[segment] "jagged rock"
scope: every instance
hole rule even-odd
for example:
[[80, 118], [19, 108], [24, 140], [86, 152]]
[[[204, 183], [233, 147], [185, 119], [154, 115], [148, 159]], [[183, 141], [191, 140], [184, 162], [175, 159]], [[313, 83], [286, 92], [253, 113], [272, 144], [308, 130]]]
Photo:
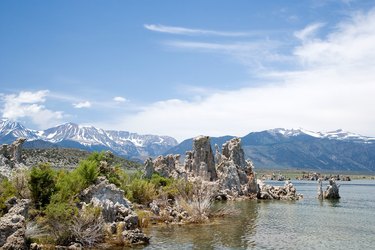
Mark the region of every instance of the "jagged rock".
[[150, 179], [152, 176], [154, 172], [154, 165], [152, 159], [153, 158], [150, 158], [146, 159], [146, 160], [144, 164], [145, 168], [144, 169], [144, 173], [143, 178]]
[[289, 181], [285, 182], [284, 186], [278, 186], [266, 185], [262, 180], [258, 180], [258, 189], [257, 198], [259, 199], [263, 199], [290, 200], [298, 200], [304, 197], [302, 195], [297, 193], [295, 188], [293, 184]]
[[222, 155], [226, 157], [227, 159], [231, 159], [234, 163], [236, 165], [240, 167], [245, 169], [246, 167], [245, 155], [243, 150], [241, 146], [241, 139], [239, 138], [234, 138], [229, 141], [223, 144], [222, 149]]
[[326, 189], [323, 193], [323, 198], [326, 199], [338, 199], [340, 198], [339, 191], [339, 187], [336, 183], [333, 177], [329, 180], [329, 184]]
[[184, 176], [184, 171], [179, 165], [179, 161], [180, 155], [177, 154], [175, 155], [170, 154], [166, 156], [158, 156], [153, 162], [153, 167], [154, 171], [160, 174], [161, 176], [166, 177], [179, 178], [183, 178]]
[[0, 153], [0, 174], [9, 178], [13, 169], [18, 167], [23, 166], [22, 151], [22, 144], [27, 140], [24, 138], [17, 138], [12, 144], [8, 145], [5, 144], [1, 146]]
[[26, 249], [26, 241], [25, 237], [26, 225], [26, 219], [29, 205], [30, 201], [26, 199], [22, 200], [15, 200], [13, 197], [10, 202], [7, 202], [8, 205], [12, 204], [13, 205], [4, 216], [0, 218], [0, 249], [12, 249], [16, 250], [20, 249]]
[[193, 176], [198, 176], [208, 181], [214, 181], [217, 179], [217, 175], [215, 165], [215, 161], [211, 146], [210, 139], [208, 136], [199, 136], [193, 139], [193, 151], [189, 155], [190, 161], [191, 159], [191, 164], [190, 164], [184, 168], [193, 174]]
[[124, 196], [124, 191], [118, 188], [114, 184], [110, 184], [108, 180], [104, 177], [99, 177], [96, 184], [89, 187], [82, 191], [79, 198], [83, 202], [87, 204], [92, 204], [101, 208], [103, 217], [106, 222], [122, 221], [130, 214], [134, 213], [132, 209], [132, 205]]
[[219, 160], [217, 168], [220, 189], [231, 196], [246, 195], [257, 192], [257, 186], [255, 182], [255, 173], [253, 170], [253, 165], [250, 160], [246, 161], [244, 157], [244, 152], [241, 146], [241, 140], [238, 138], [233, 138], [233, 139], [223, 144], [222, 149], [222, 155], [216, 149], [216, 159]]
[[[92, 204], [101, 208], [102, 210], [102, 215], [110, 232], [119, 234], [125, 234], [124, 238], [131, 244], [140, 243], [149, 243], [149, 238], [138, 229], [139, 223], [138, 216], [135, 212], [131, 203], [124, 196], [124, 192], [113, 184], [110, 184], [105, 177], [99, 177], [95, 184], [82, 191], [79, 197], [83, 204], [82, 205]], [[126, 233], [122, 232], [124, 229]]]

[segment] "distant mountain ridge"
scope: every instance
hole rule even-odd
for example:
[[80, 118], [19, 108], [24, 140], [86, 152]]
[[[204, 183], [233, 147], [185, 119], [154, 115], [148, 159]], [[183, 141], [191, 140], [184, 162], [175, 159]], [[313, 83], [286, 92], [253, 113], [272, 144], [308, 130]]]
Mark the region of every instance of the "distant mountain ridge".
[[147, 135], [141, 135], [124, 131], [105, 130], [96, 128], [92, 126], [83, 126], [72, 123], [67, 123], [41, 131], [33, 130], [27, 128], [20, 123], [11, 121], [6, 119], [1, 119], [0, 124], [0, 143], [12, 143], [16, 138], [21, 137], [27, 138], [29, 140], [25, 143], [25, 147], [38, 147], [43, 148], [60, 147], [86, 149], [90, 151], [97, 150], [110, 150], [119, 155], [129, 158], [135, 158], [142, 159], [149, 156], [156, 156], [162, 154], [170, 148], [179, 144], [175, 139], [169, 136]]
[[[278, 169], [293, 168], [317, 170], [327, 170], [375, 172], [375, 138], [364, 136], [341, 130], [342, 129], [325, 133], [316, 132], [300, 129], [288, 129], [278, 128], [257, 132], [253, 132], [241, 138], [241, 141], [246, 157], [251, 159], [257, 168], [271, 168]], [[187, 139], [176, 146], [168, 150], [166, 154], [171, 153], [184, 155], [186, 150], [191, 150], [192, 139]], [[215, 137], [211, 138], [212, 148], [216, 143], [220, 148], [223, 142], [233, 138], [233, 136], [226, 136], [224, 137]]]

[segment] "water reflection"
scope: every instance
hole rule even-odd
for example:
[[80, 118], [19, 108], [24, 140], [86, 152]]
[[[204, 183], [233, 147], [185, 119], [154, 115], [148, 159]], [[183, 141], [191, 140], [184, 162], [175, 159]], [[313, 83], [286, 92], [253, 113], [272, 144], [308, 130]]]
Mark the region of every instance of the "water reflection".
[[191, 225], [158, 227], [148, 228], [145, 232], [152, 237], [151, 244], [146, 249], [261, 249], [372, 249], [375, 244], [375, 224], [370, 222], [375, 221], [375, 214], [373, 210], [375, 206], [375, 182], [353, 181], [348, 184], [343, 184], [340, 189], [341, 200], [326, 200], [320, 201], [316, 196], [316, 182], [295, 182], [296, 189], [305, 196], [302, 200], [292, 202], [284, 201], [246, 201], [229, 203], [238, 208], [239, 214], [220, 219], [208, 225]]
[[[256, 234], [256, 229], [258, 213], [257, 201], [243, 201], [241, 202], [235, 202], [231, 204], [237, 209], [238, 213], [234, 215], [219, 219], [209, 224], [203, 225], [186, 225], [180, 226], [176, 225], [166, 226], [163, 228], [157, 227], [150, 228], [144, 231], [152, 237], [152, 249], [165, 248], [192, 249], [211, 249], [240, 248], [242, 249], [255, 246], [255, 242], [252, 237]], [[164, 242], [166, 238], [169, 242]]]

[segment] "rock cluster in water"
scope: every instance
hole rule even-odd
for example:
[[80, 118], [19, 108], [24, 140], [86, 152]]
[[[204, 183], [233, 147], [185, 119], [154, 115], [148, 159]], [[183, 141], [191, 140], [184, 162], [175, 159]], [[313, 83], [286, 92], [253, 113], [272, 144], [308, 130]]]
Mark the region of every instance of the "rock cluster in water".
[[303, 196], [302, 194], [297, 193], [296, 189], [290, 181], [286, 180], [284, 186], [274, 186], [265, 184], [262, 180], [258, 180], [258, 189], [257, 198], [259, 199], [274, 200], [272, 199], [281, 200], [298, 200], [304, 197]]
[[257, 188], [253, 163], [249, 160], [245, 160], [244, 152], [241, 146], [241, 139], [235, 138], [223, 144], [220, 152], [217, 145], [215, 156], [212, 150], [209, 136], [199, 136], [193, 139], [193, 147], [192, 151], [187, 151], [185, 158], [184, 163], [180, 165], [180, 155], [174, 155], [160, 156], [153, 160], [148, 158], [145, 163], [145, 177], [150, 178], [154, 172], [159, 174], [164, 177], [181, 178], [194, 180], [194, 178], [201, 178], [204, 182], [216, 183], [218, 192], [217, 196], [228, 198], [256, 194]]
[[333, 178], [332, 177], [329, 181], [329, 183], [325, 191], [323, 191], [322, 185], [322, 181], [320, 178], [318, 181], [318, 198], [321, 199], [338, 199], [340, 198], [339, 191], [339, 187], [336, 183], [335, 179]]
[[26, 242], [25, 234], [26, 230], [26, 220], [30, 201], [26, 199], [22, 199], [10, 198], [6, 203], [7, 208], [8, 212], [0, 218], [0, 249], [12, 249], [16, 250], [27, 249]]

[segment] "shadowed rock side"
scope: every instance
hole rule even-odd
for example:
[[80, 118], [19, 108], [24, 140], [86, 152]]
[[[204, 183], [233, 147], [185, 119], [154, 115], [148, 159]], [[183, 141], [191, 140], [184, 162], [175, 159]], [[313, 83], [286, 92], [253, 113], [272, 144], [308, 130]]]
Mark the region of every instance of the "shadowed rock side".
[[329, 181], [329, 185], [327, 185], [327, 187], [325, 191], [323, 191], [322, 185], [322, 181], [320, 178], [318, 181], [318, 198], [321, 199], [340, 199], [339, 190], [339, 185], [337, 185], [335, 179], [333, 178], [332, 177]]
[[256, 194], [257, 188], [253, 163], [249, 160], [245, 160], [243, 151], [241, 147], [241, 139], [235, 138], [223, 144], [221, 154], [216, 146], [216, 156], [211, 149], [210, 138], [207, 136], [198, 136], [193, 141], [193, 150], [186, 152], [185, 162], [182, 165], [179, 160], [180, 155], [174, 155], [160, 156], [153, 160], [151, 158], [145, 161], [145, 171], [144, 176], [149, 179], [155, 171], [159, 174], [164, 177], [181, 178], [193, 180], [198, 177], [207, 183], [216, 184], [218, 192], [217, 195], [221, 197], [225, 196], [227, 198]]
[[13, 142], [13, 143], [9, 145], [3, 144], [0, 149], [0, 174], [9, 178], [11, 175], [12, 170], [24, 166], [22, 157], [21, 152], [22, 154], [22, 147], [23, 143], [27, 140], [24, 138], [18, 138], [18, 139]]
[[9, 249], [18, 250], [27, 249], [25, 236], [26, 228], [26, 218], [28, 213], [29, 203], [30, 201], [26, 199], [22, 200], [19, 200], [15, 198], [10, 198], [6, 203], [8, 211], [4, 216], [0, 218], [0, 249]]

